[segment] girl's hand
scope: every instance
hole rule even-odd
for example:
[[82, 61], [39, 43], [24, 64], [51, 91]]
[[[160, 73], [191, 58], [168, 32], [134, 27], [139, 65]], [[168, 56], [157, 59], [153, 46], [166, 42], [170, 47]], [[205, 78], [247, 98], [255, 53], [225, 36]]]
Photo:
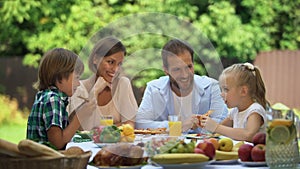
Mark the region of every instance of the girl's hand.
[[204, 116], [202, 115], [193, 115], [192, 118], [192, 122], [193, 126], [192, 124], [192, 129], [196, 129], [198, 127], [204, 128], [203, 127], [201, 124], [201, 120], [200, 122], [201, 116]]
[[203, 116], [201, 120], [201, 124], [203, 127], [205, 129], [213, 133], [213, 131], [214, 133], [219, 124], [213, 120], [208, 116]]

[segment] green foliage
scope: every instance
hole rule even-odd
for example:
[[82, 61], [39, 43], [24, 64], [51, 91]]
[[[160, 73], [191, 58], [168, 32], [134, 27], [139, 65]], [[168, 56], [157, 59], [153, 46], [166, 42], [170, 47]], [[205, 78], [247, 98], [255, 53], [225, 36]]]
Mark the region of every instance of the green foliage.
[[300, 30], [299, 26], [300, 22], [300, 1], [298, 0], [293, 1], [283, 0], [274, 0], [270, 1], [264, 0], [243, 0], [242, 5], [249, 11], [249, 15], [251, 18], [250, 23], [255, 27], [260, 28], [267, 33], [268, 37], [268, 42], [271, 47], [275, 49], [287, 49], [294, 50], [299, 49], [300, 43]]
[[9, 141], [16, 143], [18, 143], [21, 139], [25, 139], [26, 135], [27, 119], [24, 118], [24, 114], [28, 114], [28, 110], [23, 110], [26, 112], [22, 114], [20, 110], [18, 110], [18, 104], [16, 100], [14, 99], [10, 99], [8, 96], [4, 95], [0, 95], [0, 107], [1, 111], [0, 116], [0, 138]]
[[[25, 56], [24, 64], [36, 67], [41, 56], [50, 49], [56, 47], [63, 47], [71, 50], [79, 54], [83, 60], [87, 60], [89, 49], [88, 45], [93, 43], [101, 37], [111, 35], [118, 37], [123, 41], [127, 48], [128, 56], [124, 65], [127, 74], [132, 78], [145, 68], [153, 70], [158, 69], [162, 71], [159, 50], [166, 41], [173, 37], [181, 38], [190, 42], [196, 50], [195, 65], [196, 73], [217, 77], [223, 66], [219, 65], [221, 59], [224, 67], [236, 62], [252, 62], [259, 51], [263, 51], [275, 49], [300, 49], [300, 9], [300, 0], [291, 1], [283, 0], [249, 0], [237, 1], [203, 0], [199, 1], [195, 0], [156, 0], [152, 1], [142, 0], [119, 1], [115, 0], [98, 0], [84, 1], [80, 0], [66, 1], [57, 1], [43, 0], [37, 1], [13, 0], [0, 1], [0, 32], [0, 56]], [[176, 17], [177, 19], [166, 19], [166, 14]], [[159, 75], [154, 72], [154, 76], [147, 78], [148, 81]], [[154, 13], [158, 14], [153, 18], [148, 16]], [[86, 69], [84, 76], [88, 75], [88, 70]], [[209, 45], [209, 49], [204, 48]]]
[[235, 8], [230, 3], [226, 1], [221, 1], [223, 2], [213, 4], [208, 7], [208, 13], [204, 14], [200, 17], [199, 27], [208, 35], [215, 45], [218, 52], [221, 57], [225, 57], [229, 59], [237, 58], [241, 62], [255, 59], [256, 53], [262, 45], [260, 45], [266, 43], [265, 37], [266, 37], [265, 33], [262, 31], [255, 32], [252, 26], [247, 24], [243, 24], [240, 18], [236, 13]]
[[23, 64], [29, 66], [31, 66], [35, 68], [38, 68], [40, 57], [41, 59], [41, 55], [39, 54], [34, 54], [28, 53], [30, 54], [26, 54], [23, 60]]
[[22, 140], [26, 138], [26, 124], [1, 124], [0, 127], [0, 138], [17, 144]]
[[22, 113], [21, 112], [18, 108], [18, 103], [16, 99], [10, 99], [8, 96], [4, 95], [0, 95], [0, 107], [1, 111], [0, 116], [0, 125], [3, 124], [18, 124], [16, 125], [26, 124], [27, 120], [28, 119], [23, 118], [24, 114], [28, 114], [28, 112]]

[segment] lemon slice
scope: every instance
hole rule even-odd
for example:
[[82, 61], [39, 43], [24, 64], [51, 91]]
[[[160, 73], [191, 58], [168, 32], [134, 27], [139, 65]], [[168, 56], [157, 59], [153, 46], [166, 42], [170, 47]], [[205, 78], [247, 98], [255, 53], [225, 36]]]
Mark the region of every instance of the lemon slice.
[[293, 122], [291, 120], [283, 119], [275, 119], [271, 122], [270, 127], [280, 126], [279, 125], [285, 126], [289, 126], [288, 127], [292, 125]]
[[283, 142], [287, 141], [290, 137], [290, 132], [288, 128], [289, 127], [287, 127], [283, 125], [278, 125], [271, 129], [270, 133], [270, 137], [271, 137], [273, 141], [282, 143]]

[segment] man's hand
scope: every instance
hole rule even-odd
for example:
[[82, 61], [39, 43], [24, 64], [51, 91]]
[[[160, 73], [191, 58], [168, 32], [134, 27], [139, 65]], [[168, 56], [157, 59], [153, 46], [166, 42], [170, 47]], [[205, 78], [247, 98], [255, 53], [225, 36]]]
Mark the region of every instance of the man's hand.
[[193, 126], [193, 122], [194, 118], [192, 117], [189, 118], [191, 119], [187, 119], [183, 121], [182, 122], [182, 131], [185, 132], [191, 129], [192, 127], [193, 129], [194, 124]]

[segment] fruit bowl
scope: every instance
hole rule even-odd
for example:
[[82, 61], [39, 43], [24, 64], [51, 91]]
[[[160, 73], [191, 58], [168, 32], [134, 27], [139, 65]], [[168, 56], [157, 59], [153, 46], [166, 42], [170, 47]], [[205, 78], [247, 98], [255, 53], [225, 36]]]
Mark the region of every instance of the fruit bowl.
[[[195, 140], [186, 140], [184, 136], [183, 137], [161, 136], [157, 136], [155, 137], [151, 137], [145, 144], [144, 149], [146, 153], [150, 163], [153, 162], [164, 167], [165, 169], [178, 168], [182, 169], [187, 168], [201, 168], [213, 161], [210, 157], [205, 154], [201, 153], [196, 153], [195, 149], [197, 144]], [[212, 143], [211, 145], [214, 149]]]

